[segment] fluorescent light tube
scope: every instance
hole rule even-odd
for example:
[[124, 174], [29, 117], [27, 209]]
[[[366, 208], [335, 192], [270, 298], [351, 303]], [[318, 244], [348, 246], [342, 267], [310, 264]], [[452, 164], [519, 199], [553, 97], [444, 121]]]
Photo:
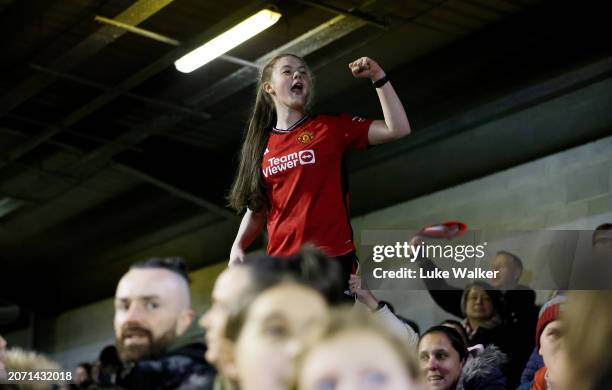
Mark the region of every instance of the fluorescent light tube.
[[174, 64], [177, 70], [184, 73], [189, 73], [209, 62], [268, 28], [277, 22], [282, 17], [280, 13], [265, 9], [253, 15], [237, 25], [177, 60]]

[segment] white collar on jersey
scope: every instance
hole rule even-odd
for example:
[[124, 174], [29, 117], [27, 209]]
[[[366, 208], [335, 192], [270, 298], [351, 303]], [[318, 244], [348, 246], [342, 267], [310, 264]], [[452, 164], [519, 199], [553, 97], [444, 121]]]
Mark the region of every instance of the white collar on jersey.
[[282, 133], [289, 133], [297, 127], [304, 123], [310, 116], [306, 113], [304, 116], [292, 125], [287, 129], [279, 129], [275, 127], [271, 127], [273, 132]]

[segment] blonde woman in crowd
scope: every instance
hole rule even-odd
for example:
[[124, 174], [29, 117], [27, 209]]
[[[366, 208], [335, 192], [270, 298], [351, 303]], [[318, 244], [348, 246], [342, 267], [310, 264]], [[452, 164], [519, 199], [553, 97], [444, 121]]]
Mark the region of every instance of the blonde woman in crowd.
[[46, 390], [51, 389], [53, 385], [48, 382], [39, 382], [23, 383], [7, 385], [1, 384], [8, 379], [4, 374], [8, 371], [26, 371], [55, 370], [60, 371], [60, 366], [43, 355], [32, 351], [27, 351], [20, 348], [13, 347], [9, 349], [4, 349], [1, 344], [5, 340], [0, 337], [0, 389], [21, 390]]
[[305, 351], [300, 359], [295, 388], [301, 390], [367, 390], [371, 389], [384, 390], [405, 390], [422, 389], [417, 361], [413, 350], [407, 347], [405, 342], [392, 334], [371, 314], [347, 309], [343, 309], [333, 313], [320, 334]]

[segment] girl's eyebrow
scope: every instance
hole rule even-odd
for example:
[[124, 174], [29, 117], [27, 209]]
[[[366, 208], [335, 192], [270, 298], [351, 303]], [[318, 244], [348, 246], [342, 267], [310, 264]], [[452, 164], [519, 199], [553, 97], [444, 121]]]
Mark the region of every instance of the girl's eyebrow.
[[[291, 69], [293, 67], [290, 65], [284, 65], [280, 68], [283, 69], [287, 68]], [[301, 66], [296, 67], [296, 69], [305, 69], [305, 66], [303, 65], [299, 65]]]
[[276, 321], [285, 322], [286, 322], [285, 316], [281, 313], [275, 312], [273, 312], [264, 317], [262, 321], [261, 320], [262, 324], [267, 325]]

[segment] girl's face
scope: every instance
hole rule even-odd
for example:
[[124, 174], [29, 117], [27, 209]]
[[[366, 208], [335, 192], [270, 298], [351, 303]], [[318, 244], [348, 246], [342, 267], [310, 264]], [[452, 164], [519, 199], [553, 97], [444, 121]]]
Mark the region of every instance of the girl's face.
[[451, 390], [455, 388], [461, 373], [462, 365], [458, 352], [452, 346], [446, 335], [439, 333], [429, 333], [420, 341], [418, 354], [421, 367], [425, 377], [428, 390]]
[[291, 56], [286, 56], [277, 60], [273, 66], [270, 81], [264, 82], [263, 87], [265, 92], [271, 95], [276, 107], [282, 106], [303, 112], [307, 104], [311, 86], [310, 77], [304, 63], [298, 58]]
[[266, 290], [253, 302], [245, 320], [245, 324], [236, 345], [235, 358], [240, 388], [244, 390], [285, 390], [294, 374], [295, 357], [301, 352], [303, 345], [317, 334], [321, 324], [325, 322], [328, 314], [328, 309], [322, 297], [315, 290], [295, 284], [286, 284]]
[[372, 389], [381, 390], [410, 390], [420, 388], [410, 376], [402, 359], [394, 349], [387, 341], [373, 331], [365, 330], [348, 330], [318, 344], [306, 354], [298, 380], [300, 390], [368, 390]]

